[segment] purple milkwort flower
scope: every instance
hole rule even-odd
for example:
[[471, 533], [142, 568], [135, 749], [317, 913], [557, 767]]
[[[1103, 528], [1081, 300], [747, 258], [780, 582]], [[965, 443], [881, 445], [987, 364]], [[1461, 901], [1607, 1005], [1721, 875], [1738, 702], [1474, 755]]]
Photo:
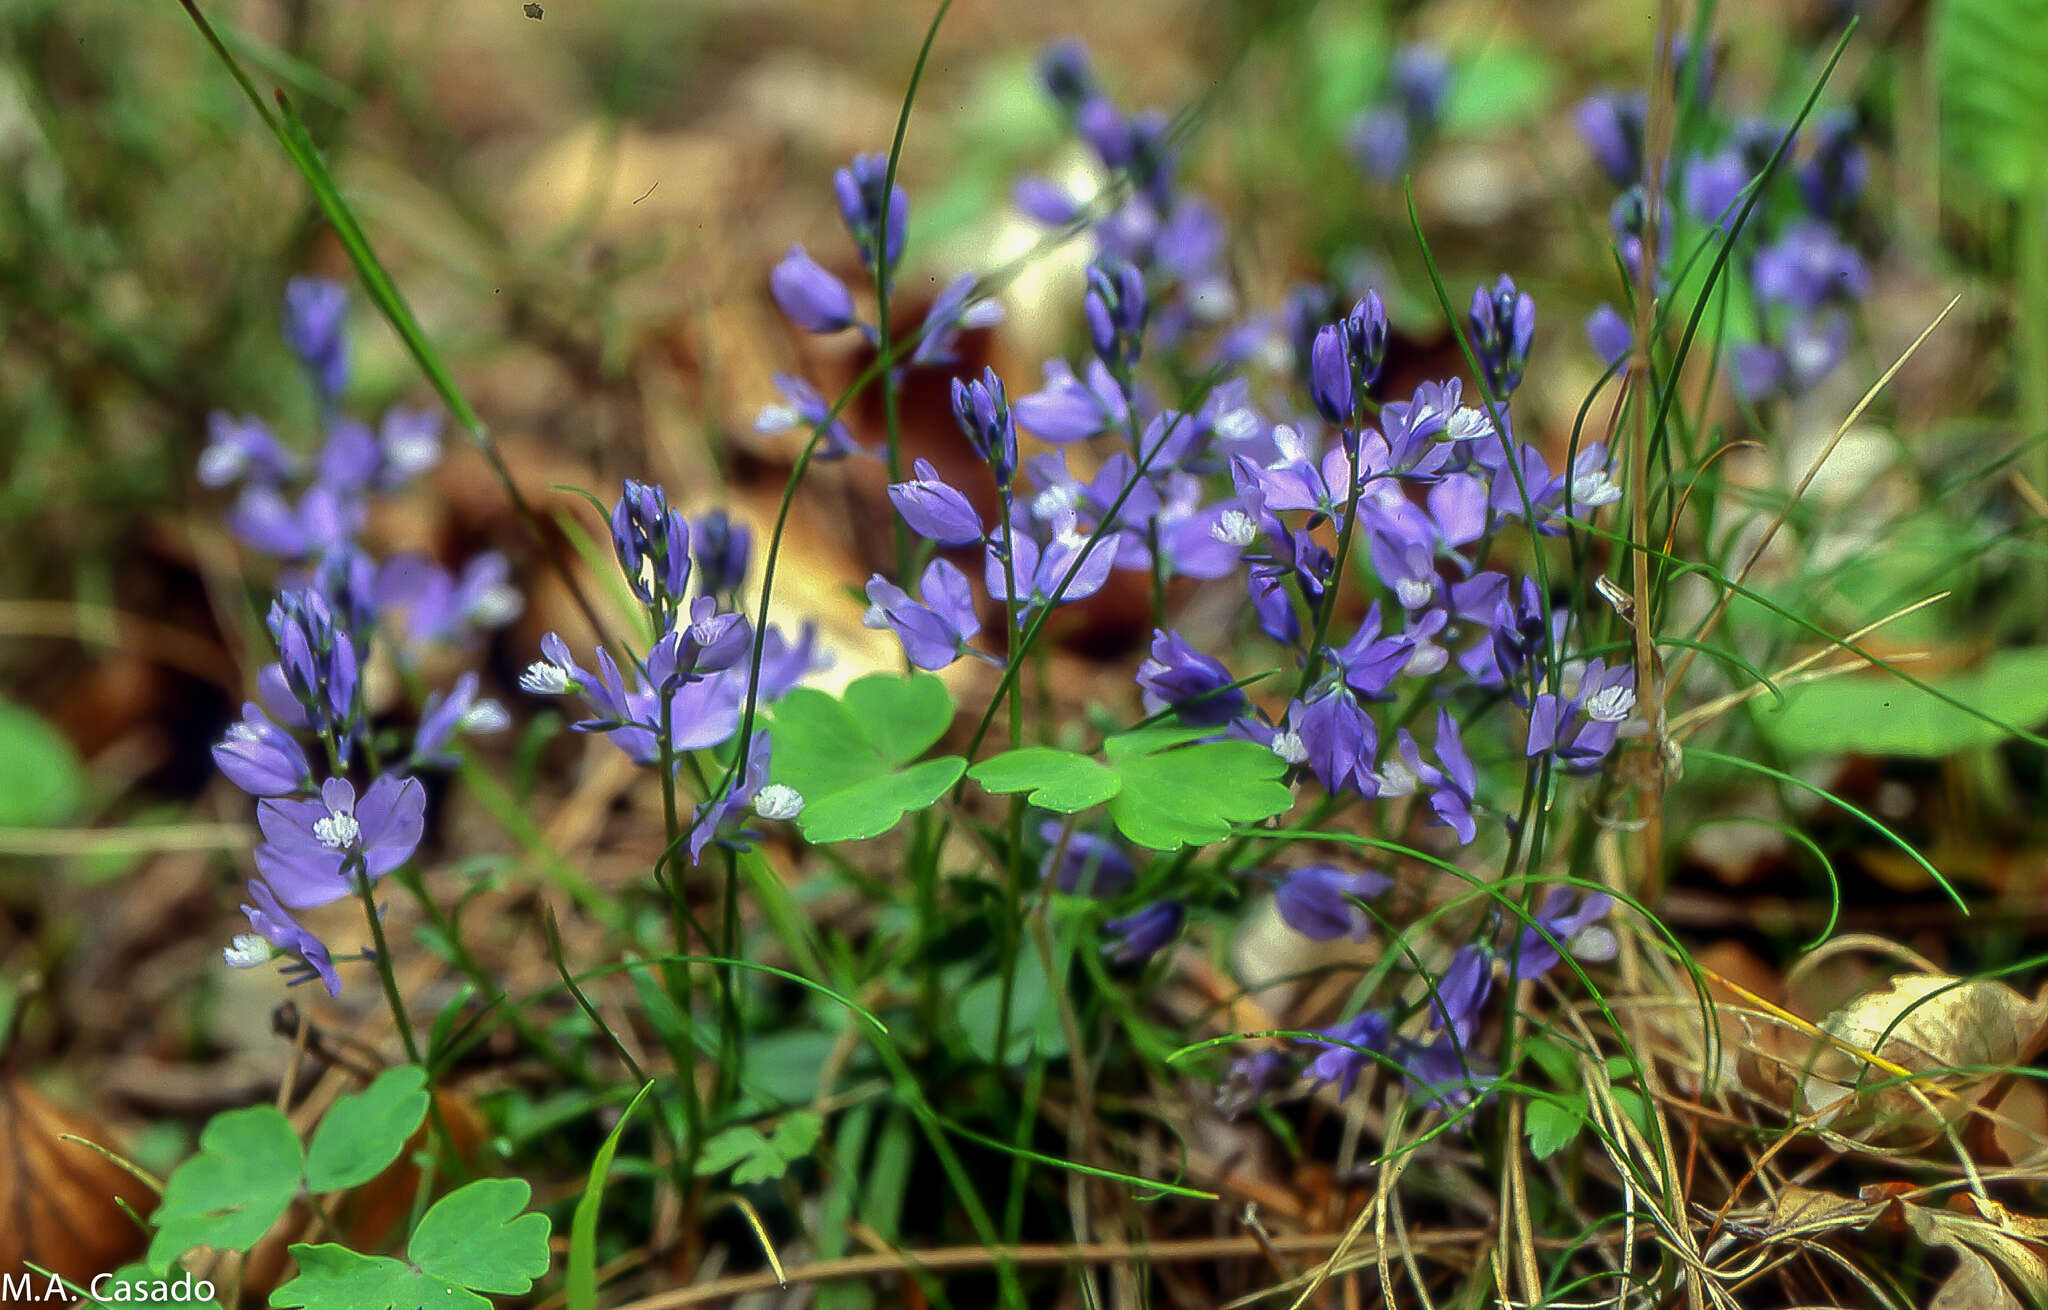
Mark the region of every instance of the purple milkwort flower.
[[[1050, 541], [1042, 547], [1034, 537], [1012, 530], [1004, 540], [990, 539], [985, 558], [984, 583], [992, 598], [1000, 602], [1010, 599], [1009, 574], [1013, 572], [1017, 582], [1020, 624], [1030, 608], [1051, 603], [1057, 591], [1059, 604], [1072, 604], [1093, 595], [1106, 583], [1116, 561], [1116, 543], [1106, 535], [1092, 542], [1076, 528], [1070, 511], [1056, 520]], [[1005, 547], [1010, 551], [1010, 568], [1006, 569]]]
[[1556, 633], [1556, 621], [1535, 580], [1525, 575], [1518, 590], [1510, 589], [1500, 600], [1491, 621], [1490, 648], [1494, 664], [1505, 684], [1514, 687], [1528, 663], [1544, 657], [1546, 624]]
[[1602, 659], [1591, 660], [1580, 677], [1577, 695], [1567, 700], [1553, 690], [1537, 694], [1531, 707], [1526, 753], [1529, 758], [1551, 753], [1567, 771], [1583, 772], [1595, 768], [1612, 749], [1622, 725], [1633, 715], [1636, 702], [1633, 669], [1622, 665], [1610, 670]]
[[816, 458], [830, 461], [863, 450], [843, 421], [831, 416], [831, 408], [820, 394], [804, 379], [785, 373], [777, 373], [772, 380], [787, 403], [764, 406], [756, 420], [755, 431], [766, 436], [789, 432], [801, 423], [816, 427], [824, 425], [824, 435]]
[[1049, 44], [1041, 53], [1037, 62], [1037, 69], [1041, 83], [1057, 104], [1071, 113], [1096, 93], [1096, 83], [1085, 48], [1079, 41], [1069, 38]]
[[914, 464], [914, 479], [888, 486], [888, 497], [907, 525], [921, 536], [946, 546], [974, 545], [983, 542], [985, 532], [977, 513], [964, 494], [941, 479], [929, 460], [919, 459]]
[[1374, 872], [1351, 872], [1329, 865], [1309, 865], [1289, 871], [1281, 877], [1275, 892], [1275, 905], [1284, 922], [1311, 940], [1332, 941], [1346, 936], [1363, 941], [1371, 929], [1371, 920], [1352, 900], [1376, 897], [1392, 887], [1392, 879]]
[[758, 682], [758, 694], [761, 701], [771, 703], [779, 699], [810, 675], [832, 665], [831, 656], [817, 647], [817, 623], [806, 620], [794, 641], [785, 636], [779, 627], [771, 623], [765, 632]]
[[993, 327], [1003, 321], [1005, 316], [1001, 302], [991, 298], [968, 303], [977, 285], [977, 278], [970, 273], [959, 276], [940, 291], [934, 299], [921, 328], [918, 343], [911, 357], [912, 364], [940, 364], [953, 362], [958, 335], [963, 330]]
[[1283, 333], [1290, 352], [1294, 373], [1301, 384], [1308, 385], [1312, 382], [1312, 345], [1322, 326], [1331, 322], [1341, 313], [1341, 303], [1335, 291], [1322, 284], [1300, 284], [1289, 288], [1281, 312]]
[[1408, 117], [1399, 107], [1383, 106], [1361, 115], [1351, 128], [1348, 144], [1351, 154], [1370, 177], [1380, 182], [1392, 182], [1402, 175], [1411, 157], [1412, 141]]
[[646, 661], [647, 679], [656, 691], [672, 691], [684, 684], [733, 667], [747, 656], [751, 648], [751, 630], [745, 617], [737, 613], [719, 613], [714, 598], [708, 595], [695, 598], [688, 607], [688, 622], [665, 633], [649, 650]]
[[1383, 1012], [1367, 1010], [1342, 1023], [1319, 1031], [1319, 1036], [1308, 1040], [1326, 1049], [1311, 1061], [1305, 1073], [1316, 1085], [1336, 1083], [1339, 1099], [1348, 1098], [1365, 1069], [1374, 1063], [1374, 1054], [1384, 1054], [1392, 1036], [1392, 1023]]
[[1284, 1085], [1293, 1077], [1293, 1065], [1285, 1053], [1267, 1048], [1231, 1062], [1216, 1093], [1216, 1108], [1227, 1118], [1235, 1118], [1256, 1103], [1265, 1092]]
[[310, 722], [317, 723], [343, 756], [356, 724], [359, 670], [356, 651], [347, 631], [337, 624], [326, 600], [316, 590], [304, 589], [282, 592], [273, 602], [266, 621], [282, 657], [279, 662], [284, 685]]
[[1157, 715], [1171, 708], [1182, 723], [1197, 726], [1221, 727], [1244, 712], [1249, 703], [1242, 689], [1234, 686], [1230, 672], [1221, 662], [1192, 648], [1178, 633], [1155, 629], [1149, 658], [1142, 663], [1136, 675], [1147, 715]]
[[1350, 421], [1358, 393], [1368, 389], [1377, 381], [1383, 363], [1389, 328], [1384, 306], [1377, 292], [1370, 291], [1343, 317], [1318, 333], [1311, 351], [1311, 392], [1321, 414], [1335, 425]]
[[1163, 900], [1148, 906], [1130, 915], [1108, 921], [1104, 926], [1105, 931], [1117, 939], [1104, 946], [1104, 951], [1114, 963], [1121, 965], [1142, 964], [1178, 938], [1185, 921], [1185, 906], [1178, 900]]
[[255, 549], [285, 560], [303, 560], [348, 541], [364, 522], [364, 508], [357, 499], [340, 494], [327, 485], [316, 483], [306, 490], [295, 507], [279, 489], [266, 483], [252, 482], [245, 485], [227, 517], [228, 527], [238, 539]]
[[208, 416], [209, 443], [201, 455], [197, 467], [198, 481], [208, 488], [219, 488], [231, 485], [246, 477], [256, 482], [273, 483], [291, 476], [297, 468], [297, 460], [280, 445], [265, 423], [253, 417], [236, 417], [216, 410]]
[[1560, 963], [1559, 946], [1581, 961], [1598, 962], [1613, 959], [1618, 948], [1614, 936], [1601, 922], [1613, 907], [1612, 896], [1575, 887], [1551, 887], [1534, 917], [1534, 924], [1524, 926], [1519, 939], [1519, 953], [1515, 968], [1521, 978], [1539, 978]]
[[296, 922], [267, 884], [259, 880], [251, 880], [245, 889], [252, 903], [241, 907], [255, 933], [237, 935], [223, 953], [225, 964], [235, 968], [252, 968], [284, 955], [288, 960], [285, 971], [293, 985], [318, 977], [332, 997], [340, 995], [340, 981], [324, 943]]
[[1632, 352], [1634, 344], [1633, 329], [1612, 305], [1603, 303], [1586, 320], [1586, 333], [1589, 342], [1603, 361], [1610, 367], [1618, 365]]
[[1482, 1011], [1492, 989], [1492, 958], [1484, 945], [1472, 944], [1458, 948], [1436, 984], [1429, 1001], [1432, 1028], [1443, 1032], [1460, 1048], [1469, 1049], [1477, 1038]]
[[510, 582], [510, 563], [498, 552], [485, 552], [471, 559], [456, 576], [432, 561], [416, 555], [402, 555], [387, 559], [377, 572], [374, 586], [375, 606], [384, 612], [396, 611], [403, 621], [402, 633], [407, 643], [460, 642], [473, 630], [499, 627], [517, 617], [523, 607], [523, 598]]
[[1112, 254], [1099, 255], [1089, 266], [1084, 310], [1091, 343], [1097, 357], [1114, 373], [1127, 372], [1139, 359], [1149, 307], [1143, 274], [1132, 262]]
[[502, 705], [493, 698], [478, 698], [479, 678], [474, 671], [465, 671], [445, 696], [437, 691], [429, 693], [422, 707], [411, 756], [411, 763], [417, 767], [452, 767], [457, 761], [448, 746], [459, 733], [486, 734], [503, 731], [510, 726], [510, 718]]
[[634, 594], [645, 604], [665, 610], [680, 604], [687, 590], [691, 566], [688, 524], [681, 513], [670, 508], [664, 490], [658, 486], [628, 479], [611, 515], [611, 528], [616, 557]]
[[315, 480], [317, 484], [346, 495], [356, 496], [368, 491], [378, 480], [383, 468], [384, 456], [377, 437], [367, 425], [347, 416], [334, 416], [330, 422], [327, 435], [316, 457]]
[[832, 334], [851, 326], [855, 320], [851, 294], [843, 282], [808, 256], [801, 244], [793, 246], [770, 273], [770, 294], [786, 316], [802, 330], [816, 334]]
[[1453, 829], [1461, 845], [1470, 843], [1476, 835], [1476, 824], [1470, 810], [1476, 798], [1476, 773], [1465, 751], [1456, 723], [1447, 710], [1439, 710], [1435, 750], [1441, 769], [1425, 764], [1412, 737], [1404, 730], [1397, 736], [1402, 763], [1420, 785], [1429, 788], [1431, 806], [1439, 822]]
[[888, 185], [888, 156], [876, 153], [858, 154], [849, 165], [836, 171], [833, 180], [835, 196], [843, 222], [855, 242], [865, 267], [876, 269], [876, 248], [886, 220], [886, 252], [881, 271], [886, 275], [900, 260], [908, 226], [908, 197], [901, 185], [889, 189], [885, 203], [884, 190]]
[[331, 778], [322, 784], [319, 800], [268, 799], [258, 805], [258, 823], [265, 841], [254, 853], [258, 869], [283, 904], [294, 909], [315, 908], [352, 893], [354, 876], [374, 881], [404, 864], [414, 853], [424, 833], [425, 792], [417, 780], [387, 774], [373, 782], [359, 800], [347, 779]]
[[312, 775], [307, 759], [297, 740], [273, 722], [255, 703], [244, 703], [242, 721], [230, 725], [223, 740], [212, 748], [213, 756], [222, 773], [241, 790], [255, 797], [273, 797], [299, 794], [312, 788]]
[[534, 695], [562, 695], [582, 692], [596, 683], [596, 676], [576, 663], [563, 639], [557, 633], [549, 632], [541, 640], [542, 659], [531, 664], [518, 678], [521, 688]]
[[1726, 227], [1732, 224], [1739, 201], [1754, 176], [1739, 150], [1730, 148], [1708, 155], [1698, 156], [1687, 162], [1683, 175], [1684, 201], [1688, 212], [1702, 222]]
[[745, 523], [733, 518], [723, 509], [714, 508], [698, 518], [693, 525], [692, 536], [697, 583], [703, 594], [714, 595], [737, 590], [745, 582], [751, 555], [752, 531]]
[[1614, 184], [1620, 187], [1628, 187], [1641, 181], [1647, 102], [1647, 96], [1641, 93], [1630, 95], [1609, 92], [1594, 96], [1582, 102], [1575, 112], [1577, 126], [1596, 161]]
[[1046, 178], [1033, 176], [1021, 179], [1013, 189], [1012, 200], [1027, 217], [1047, 226], [1060, 227], [1077, 221], [1085, 211], [1084, 206], [1063, 186]]
[[1868, 174], [1867, 158], [1856, 139], [1858, 123], [1854, 109], [1841, 109], [1822, 116], [1813, 134], [1817, 143], [1809, 158], [1796, 167], [1796, 179], [1803, 200], [1810, 213], [1822, 219], [1838, 219], [1846, 214], [1866, 187]]
[[[765, 730], [758, 730], [752, 735], [745, 766], [729, 790], [696, 806], [688, 834], [688, 844], [693, 868], [700, 862], [704, 849], [714, 842], [732, 847], [759, 834], [746, 833], [740, 826], [758, 794], [765, 789], [771, 755], [771, 738]], [[794, 794], [793, 789], [782, 787], [783, 791]]]
[[[1071, 894], [1083, 891], [1097, 897], [1108, 898], [1120, 895], [1136, 881], [1137, 868], [1120, 844], [1110, 839], [1080, 831], [1069, 833], [1063, 850], [1059, 844], [1064, 824], [1049, 821], [1041, 825], [1040, 834], [1049, 847], [1040, 869], [1041, 879], [1051, 879], [1060, 891]], [[1055, 853], [1060, 857], [1056, 868], [1054, 862]]]
[[1493, 1062], [1475, 1057], [1467, 1047], [1452, 1040], [1448, 1035], [1441, 1035], [1428, 1043], [1401, 1041], [1396, 1058], [1400, 1061], [1404, 1084], [1423, 1106], [1451, 1113], [1491, 1095], [1499, 1073]]
[[387, 489], [395, 489], [437, 466], [442, 458], [439, 416], [430, 411], [394, 407], [386, 412], [380, 421], [376, 440], [380, 454], [379, 485]]
[[323, 278], [304, 276], [291, 279], [286, 286], [284, 306], [284, 336], [288, 345], [304, 365], [324, 400], [331, 402], [345, 389], [349, 373], [346, 331], [347, 293], [341, 284]]
[[1368, 799], [1377, 794], [1377, 784], [1369, 766], [1378, 744], [1377, 729], [1352, 694], [1340, 683], [1336, 688], [1305, 703], [1297, 702], [1289, 708], [1287, 722], [1291, 743], [1276, 738], [1274, 748], [1278, 754], [1285, 745], [1291, 754], [1296, 749], [1328, 794], [1336, 796], [1348, 790]]
[[1416, 42], [1405, 45], [1396, 52], [1391, 69], [1391, 82], [1404, 110], [1416, 122], [1434, 123], [1439, 117], [1450, 88], [1451, 72], [1450, 60], [1444, 51], [1433, 44]]
[[1848, 303], [1863, 299], [1870, 290], [1868, 271], [1861, 257], [1824, 223], [1809, 220], [1793, 225], [1780, 239], [1758, 251], [1753, 265], [1752, 284], [1759, 300], [1810, 314], [1828, 305]]
[[1066, 444], [1091, 438], [1128, 420], [1128, 400], [1101, 360], [1090, 361], [1085, 385], [1063, 360], [1050, 360], [1044, 365], [1045, 387], [1041, 391], [1020, 397], [1015, 404], [1015, 420], [1041, 440], [1054, 444]]
[[888, 628], [896, 633], [910, 662], [919, 669], [936, 670], [950, 666], [967, 648], [967, 644], [980, 630], [971, 585], [963, 572], [949, 561], [940, 558], [928, 565], [919, 582], [921, 603], [912, 600], [904, 590], [875, 573], [865, 588], [871, 605], [863, 622], [870, 628]]
[[1378, 602], [1370, 606], [1352, 637], [1343, 646], [1327, 651], [1331, 666], [1345, 685], [1357, 695], [1369, 699], [1387, 699], [1395, 679], [1410, 668], [1421, 643], [1443, 627], [1446, 621], [1439, 610], [1424, 615], [1411, 629], [1385, 638], [1380, 635], [1382, 618]]
[[1784, 353], [1774, 346], [1758, 343], [1742, 343], [1732, 347], [1729, 356], [1731, 383], [1738, 395], [1754, 404], [1781, 393], [1791, 393], [1790, 374]]
[[[1610, 224], [1623, 265], [1632, 279], [1640, 277], [1643, 269], [1644, 237], [1648, 224], [1648, 206], [1643, 186], [1636, 185], [1621, 193], [1610, 206]], [[1660, 291], [1664, 288], [1672, 251], [1674, 223], [1659, 224], [1654, 276], [1655, 284]]]
[[992, 368], [985, 368], [981, 378], [976, 380], [954, 379], [951, 391], [952, 404], [957, 423], [979, 456], [989, 465], [1000, 488], [1008, 488], [1017, 466], [1017, 443], [1015, 426], [1004, 385]]
[[1332, 425], [1349, 422], [1355, 404], [1355, 397], [1342, 329], [1334, 323], [1320, 329], [1315, 336], [1310, 355], [1310, 391], [1318, 410]]
[[1475, 289], [1468, 315], [1475, 354], [1479, 357], [1492, 396], [1508, 397], [1521, 381], [1531, 348], [1535, 323], [1535, 306], [1532, 297], [1518, 290], [1511, 278], [1504, 273], [1490, 291], [1483, 286]]

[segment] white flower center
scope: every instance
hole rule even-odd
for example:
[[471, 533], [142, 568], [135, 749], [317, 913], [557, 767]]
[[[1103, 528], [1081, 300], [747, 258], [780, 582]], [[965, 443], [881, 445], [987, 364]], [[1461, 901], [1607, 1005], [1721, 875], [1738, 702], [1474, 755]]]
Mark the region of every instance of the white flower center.
[[1224, 511], [1210, 529], [1210, 535], [1220, 543], [1241, 548], [1251, 545], [1257, 538], [1257, 526], [1251, 516], [1243, 511], [1234, 509]]
[[237, 934], [223, 950], [224, 963], [229, 967], [246, 969], [258, 966], [275, 957], [275, 950], [265, 938], [253, 933]]
[[1416, 609], [1426, 604], [1434, 593], [1435, 588], [1432, 582], [1428, 580], [1412, 578], [1403, 578], [1396, 582], [1395, 589], [1398, 602], [1406, 609]]
[[1379, 773], [1379, 791], [1382, 796], [1396, 797], [1410, 795], [1416, 790], [1418, 780], [1413, 772], [1401, 760], [1389, 760]]
[[223, 487], [239, 478], [249, 465], [244, 451], [238, 447], [222, 443], [208, 446], [203, 452], [197, 470], [199, 481], [207, 487]]
[[1474, 407], [1460, 406], [1449, 418], [1443, 436], [1446, 441], [1470, 440], [1490, 435], [1493, 431], [1493, 424], [1484, 412]]
[[567, 670], [548, 661], [536, 661], [523, 672], [519, 680], [520, 687], [531, 694], [540, 695], [564, 695], [572, 689], [572, 680]]
[[870, 629], [883, 630], [890, 626], [884, 609], [879, 604], [871, 604], [867, 609], [862, 620], [863, 626]]
[[1595, 693], [1587, 698], [1583, 706], [1583, 711], [1589, 720], [1606, 723], [1620, 723], [1627, 719], [1634, 710], [1636, 699], [1634, 692], [1625, 686], [1613, 686]]
[[1306, 444], [1300, 432], [1294, 426], [1282, 424], [1274, 429], [1273, 437], [1279, 458], [1274, 468], [1307, 461], [1308, 457]]
[[753, 800], [753, 809], [761, 818], [773, 821], [783, 821], [795, 818], [804, 809], [805, 801], [801, 794], [786, 784], [769, 784], [759, 789]]
[[360, 825], [351, 814], [330, 812], [327, 817], [315, 821], [312, 828], [313, 834], [321, 844], [335, 850], [345, 850], [359, 841], [361, 834]]
[[384, 444], [384, 455], [392, 469], [400, 475], [408, 478], [432, 468], [440, 459], [440, 445], [438, 437], [419, 432], [387, 438]]
[[784, 433], [795, 427], [800, 417], [794, 409], [785, 405], [771, 404], [763, 407], [756, 420], [755, 429], [758, 434], [769, 435]]
[[1575, 505], [1590, 508], [1598, 508], [1618, 501], [1622, 495], [1620, 487], [1611, 480], [1605, 472], [1597, 471], [1575, 477], [1571, 485], [1572, 499]]
[[1299, 734], [1290, 730], [1277, 733], [1270, 744], [1270, 748], [1274, 754], [1290, 765], [1299, 765], [1307, 759], [1308, 751]]
[[473, 623], [482, 627], [494, 627], [503, 625], [518, 616], [523, 607], [523, 599], [517, 589], [506, 584], [488, 588], [479, 594], [470, 606], [467, 617]]
[[1223, 440], [1230, 442], [1244, 441], [1257, 435], [1260, 423], [1260, 415], [1250, 408], [1237, 408], [1221, 414], [1214, 425], [1216, 435]]
[[1041, 491], [1032, 501], [1032, 512], [1035, 518], [1042, 520], [1050, 520], [1072, 511], [1078, 506], [1078, 496], [1072, 488], [1063, 484], [1056, 484]]
[[491, 697], [477, 700], [463, 713], [460, 723], [463, 730], [470, 733], [487, 734], [503, 731], [510, 726], [509, 714], [501, 703]]

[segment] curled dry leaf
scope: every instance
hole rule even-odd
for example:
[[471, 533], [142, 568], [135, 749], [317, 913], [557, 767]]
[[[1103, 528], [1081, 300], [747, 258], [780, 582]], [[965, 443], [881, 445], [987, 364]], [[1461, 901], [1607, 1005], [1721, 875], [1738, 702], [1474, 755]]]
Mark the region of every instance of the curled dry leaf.
[[1951, 1249], [1959, 1263], [1928, 1303], [1928, 1310], [2019, 1310], [2048, 1300], [2048, 1222], [2015, 1214], [1999, 1203], [1965, 1195], [1955, 1198], [1949, 1208], [1933, 1208], [1898, 1200], [1900, 1217], [1923, 1244]]
[[65, 1134], [101, 1143], [107, 1136], [95, 1123], [58, 1107], [23, 1081], [11, 1078], [0, 1084], [0, 1272], [19, 1273], [29, 1261], [78, 1282], [117, 1268], [139, 1255], [147, 1243], [145, 1234], [120, 1208], [120, 1201], [146, 1215], [156, 1199], [144, 1183], [92, 1148], [66, 1139]]
[[[1835, 1042], [1817, 1041], [1800, 1079], [1801, 1104], [1838, 1132], [1876, 1144], [1904, 1146], [1929, 1140], [1978, 1106], [2006, 1070], [2025, 1063], [2040, 1050], [2048, 1030], [2048, 998], [2029, 999], [2004, 983], [1928, 973], [1899, 975], [1834, 1011], [1820, 1026]], [[1845, 1047], [1877, 1056], [1876, 1062]]]

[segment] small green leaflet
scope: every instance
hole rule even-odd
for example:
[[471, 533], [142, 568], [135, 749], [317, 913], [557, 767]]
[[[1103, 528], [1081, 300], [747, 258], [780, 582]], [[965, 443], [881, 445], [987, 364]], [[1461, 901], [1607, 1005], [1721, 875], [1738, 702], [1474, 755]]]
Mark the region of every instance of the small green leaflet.
[[1530, 1151], [1539, 1160], [1548, 1159], [1576, 1139], [1583, 1124], [1583, 1101], [1569, 1107], [1552, 1100], [1530, 1099], [1525, 1108], [1525, 1132]]
[[322, 1119], [307, 1148], [305, 1174], [308, 1190], [318, 1194], [365, 1184], [395, 1160], [424, 1117], [428, 1102], [424, 1073], [418, 1066], [407, 1065], [386, 1070], [364, 1092], [339, 1099]]
[[1028, 747], [996, 756], [976, 766], [969, 775], [991, 792], [1029, 791], [1031, 803], [1066, 814], [1107, 802], [1112, 819], [1127, 840], [1158, 851], [1209, 843], [1228, 837], [1233, 825], [1255, 822], [1284, 812], [1292, 803], [1292, 793], [1280, 779], [1288, 766], [1267, 748], [1245, 741], [1198, 741], [1216, 730], [1167, 724], [1110, 737], [1104, 744], [1104, 763], [1067, 751]]
[[491, 1310], [491, 1302], [478, 1293], [513, 1295], [525, 1294], [549, 1268], [549, 1220], [544, 1214], [523, 1212], [531, 1194], [527, 1183], [517, 1179], [486, 1179], [472, 1182], [442, 1198], [424, 1215], [407, 1248], [407, 1260], [365, 1256], [334, 1244], [296, 1244], [290, 1249], [300, 1268], [299, 1276], [272, 1294], [271, 1305], [289, 1310], [406, 1310], [430, 1306], [438, 1310]]
[[152, 1221], [157, 1228], [146, 1259], [150, 1268], [164, 1269], [190, 1249], [200, 1245], [244, 1251], [264, 1236], [299, 1190], [303, 1158], [298, 1138], [286, 1116], [270, 1105], [259, 1105], [218, 1114], [201, 1133], [199, 1152], [172, 1173]]
[[810, 1111], [794, 1111], [784, 1116], [770, 1136], [747, 1124], [726, 1129], [707, 1142], [696, 1166], [699, 1175], [714, 1175], [730, 1169], [733, 1186], [746, 1186], [781, 1178], [792, 1165], [811, 1154], [822, 1134], [822, 1118]]
[[954, 703], [942, 680], [927, 673], [912, 675], [872, 674], [854, 681], [838, 699], [813, 689], [797, 688], [775, 705], [770, 721], [772, 781], [793, 787], [806, 803], [796, 822], [807, 840], [820, 844], [874, 837], [894, 827], [907, 812], [929, 806], [959, 780], [966, 762], [956, 755], [910, 764], [938, 741], [953, 718]]

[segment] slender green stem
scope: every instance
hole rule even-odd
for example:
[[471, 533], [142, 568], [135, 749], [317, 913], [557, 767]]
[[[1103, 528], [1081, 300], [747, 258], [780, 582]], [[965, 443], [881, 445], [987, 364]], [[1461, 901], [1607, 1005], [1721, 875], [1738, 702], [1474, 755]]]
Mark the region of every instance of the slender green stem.
[[364, 908], [373, 943], [375, 967], [409, 1062], [424, 1068], [416, 1038], [399, 989], [381, 917], [376, 905], [373, 888], [362, 858], [360, 854], [350, 857], [343, 874], [355, 888]]
[[[668, 695], [660, 694], [658, 757], [666, 843], [655, 864], [655, 877], [670, 898], [671, 928], [678, 957], [690, 954], [690, 931], [692, 921], [674, 859], [682, 838], [677, 805], [672, 728], [672, 701]], [[693, 1163], [704, 1141], [704, 1112], [694, 1066], [696, 1055], [693, 975], [688, 962], [680, 962], [667, 969], [686, 1037], [677, 1072], [689, 1138], [685, 1154], [685, 1163]], [[686, 1210], [694, 1210], [695, 1197], [687, 1191], [683, 1198]]]
[[[999, 1006], [995, 1033], [994, 1062], [1000, 1067], [1004, 1062], [1014, 997], [1014, 977], [1022, 930], [1021, 852], [1023, 796], [1012, 796], [1006, 820], [1009, 850], [1006, 859], [1006, 894], [1004, 904], [1004, 937], [1001, 945]], [[1008, 487], [1001, 489], [1005, 591], [1005, 635], [1009, 665], [1014, 669], [1020, 654], [1016, 647], [1018, 606], [1014, 550], [1015, 534]], [[1007, 699], [1013, 749], [1023, 745], [1021, 698], [1014, 694]]]

